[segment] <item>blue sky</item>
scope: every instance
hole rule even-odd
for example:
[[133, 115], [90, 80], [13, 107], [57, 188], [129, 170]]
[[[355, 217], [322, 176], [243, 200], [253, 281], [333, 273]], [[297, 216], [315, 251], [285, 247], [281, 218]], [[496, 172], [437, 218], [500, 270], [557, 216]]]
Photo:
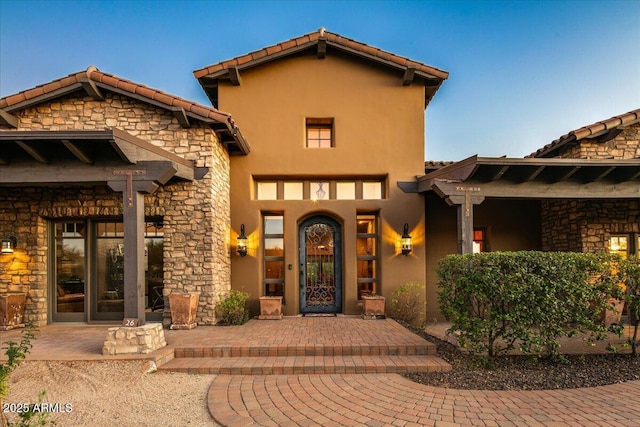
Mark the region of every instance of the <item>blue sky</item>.
[[449, 71], [450, 76], [426, 110], [426, 157], [431, 160], [458, 160], [472, 155], [522, 157], [573, 129], [640, 107], [640, 1], [327, 1], [258, 1], [24, 1], [0, 0], [0, 96], [9, 95], [95, 65], [102, 70], [209, 106], [207, 99], [192, 75], [193, 70], [322, 28], [350, 38]]

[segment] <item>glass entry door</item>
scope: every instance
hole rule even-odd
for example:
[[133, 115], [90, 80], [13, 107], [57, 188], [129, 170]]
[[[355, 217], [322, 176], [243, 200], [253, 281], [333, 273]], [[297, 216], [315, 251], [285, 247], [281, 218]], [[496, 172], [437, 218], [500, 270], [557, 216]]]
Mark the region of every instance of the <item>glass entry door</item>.
[[341, 238], [341, 225], [334, 220], [326, 216], [317, 216], [304, 221], [299, 228], [300, 266], [300, 313], [340, 313], [342, 309], [342, 261]]
[[55, 255], [52, 257], [54, 273], [51, 275], [54, 281], [53, 285], [52, 320], [57, 321], [86, 322], [87, 282], [85, 253], [87, 236], [87, 228], [85, 222], [65, 222], [55, 224], [53, 242]]
[[[52, 280], [53, 284], [52, 321], [57, 322], [116, 321], [124, 319], [124, 229], [122, 221], [95, 221], [79, 220], [53, 223]], [[144, 259], [145, 279], [145, 308], [147, 321], [161, 321], [164, 308], [163, 285], [163, 224], [160, 220], [145, 222], [145, 255]]]

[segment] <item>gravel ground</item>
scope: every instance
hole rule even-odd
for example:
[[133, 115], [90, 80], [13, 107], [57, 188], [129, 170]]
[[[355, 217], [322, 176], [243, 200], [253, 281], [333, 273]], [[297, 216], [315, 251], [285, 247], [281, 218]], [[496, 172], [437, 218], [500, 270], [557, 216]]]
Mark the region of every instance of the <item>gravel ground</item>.
[[564, 389], [599, 386], [640, 379], [640, 357], [633, 357], [629, 354], [605, 354], [567, 355], [567, 362], [563, 363], [524, 356], [504, 356], [496, 357], [491, 367], [484, 366], [479, 360], [461, 351], [458, 347], [410, 327], [416, 333], [437, 345], [438, 355], [453, 366], [451, 372], [405, 374], [408, 379], [427, 385], [458, 389], [483, 390], [541, 390]]
[[50, 415], [49, 420], [62, 427], [97, 426], [139, 427], [148, 426], [216, 426], [209, 414], [206, 401], [208, 390], [216, 375], [197, 375], [163, 372], [145, 373], [146, 365], [141, 361], [68, 362], [57, 362], [25, 361], [9, 376], [9, 394], [3, 405], [4, 413], [11, 421], [16, 419], [16, 411], [21, 403], [36, 404], [39, 391], [46, 390], [44, 401], [56, 409]]

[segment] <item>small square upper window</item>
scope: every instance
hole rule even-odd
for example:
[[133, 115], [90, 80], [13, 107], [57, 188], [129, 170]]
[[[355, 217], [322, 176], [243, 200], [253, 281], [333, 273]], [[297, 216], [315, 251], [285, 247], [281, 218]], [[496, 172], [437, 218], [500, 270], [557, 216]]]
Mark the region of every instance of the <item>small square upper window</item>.
[[306, 148], [329, 148], [333, 147], [333, 118], [306, 118]]

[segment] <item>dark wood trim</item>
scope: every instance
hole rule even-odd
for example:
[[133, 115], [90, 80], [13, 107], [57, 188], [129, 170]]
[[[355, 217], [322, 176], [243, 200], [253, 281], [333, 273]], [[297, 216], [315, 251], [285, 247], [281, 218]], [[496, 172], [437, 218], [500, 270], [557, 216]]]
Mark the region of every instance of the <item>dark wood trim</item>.
[[240, 72], [238, 68], [239, 67], [233, 66], [235, 67], [231, 67], [228, 69], [229, 73], [229, 77], [232, 85], [236, 86], [240, 86], [241, 84], [241, 79]]
[[624, 130], [624, 127], [619, 127], [617, 128], [611, 129], [606, 132], [605, 133], [594, 138], [597, 143], [604, 143], [615, 138], [617, 136]]
[[190, 128], [191, 124], [188, 117], [186, 112], [183, 107], [174, 107], [173, 111], [172, 112], [174, 116], [182, 127], [185, 128]]
[[598, 182], [602, 180], [614, 171], [615, 171], [616, 167], [615, 166], [611, 166], [601, 173], [594, 177], [592, 181], [594, 182]]
[[569, 171], [563, 174], [559, 177], [557, 181], [560, 182], [566, 181], [577, 172], [582, 168], [579, 166], [575, 166]]
[[[280, 59], [311, 48], [316, 44], [316, 41], [311, 41], [273, 54], [262, 56], [262, 57], [245, 63], [236, 68], [241, 71], [249, 68]], [[201, 77], [198, 79], [215, 79], [225, 77], [229, 75], [228, 69], [223, 68], [223, 69]]]
[[66, 95], [79, 90], [83, 89], [82, 84], [78, 82], [58, 89], [33, 98], [17, 103], [3, 109], [8, 112], [11, 112], [23, 109], [33, 105], [46, 102]]
[[546, 167], [547, 166], [539, 166], [536, 170], [531, 173], [527, 178], [526, 176], [525, 182], [530, 182], [535, 180], [539, 174], [543, 172]]
[[19, 121], [18, 117], [11, 114], [3, 110], [0, 110], [0, 126], [6, 126], [12, 128], [17, 128], [19, 125]]
[[18, 164], [14, 163], [0, 168], [0, 185], [73, 184], [86, 184], [105, 183], [116, 180], [113, 170], [145, 170], [145, 180], [149, 180], [164, 184], [178, 171], [176, 165], [168, 161], [158, 161], [140, 162], [135, 165], [128, 165], [117, 162], [106, 162], [97, 161], [92, 165], [71, 161], [52, 165], [44, 165], [36, 163]]
[[510, 167], [511, 166], [505, 165], [497, 172], [492, 176], [489, 179], [490, 181], [494, 181], [499, 180]]
[[407, 67], [404, 72], [404, 74], [402, 80], [402, 85], [404, 86], [408, 86], [412, 84], [414, 79], [415, 71], [416, 71], [414, 67]]
[[41, 153], [37, 149], [26, 142], [18, 140], [14, 142], [19, 146], [36, 161], [44, 164], [48, 164], [49, 160]]
[[317, 43], [317, 58], [319, 59], [323, 59], [326, 57], [327, 47], [327, 43], [326, 39], [319, 39]]
[[611, 199], [640, 198], [640, 184], [636, 181], [630, 181], [618, 183], [602, 182], [596, 182], [584, 183], [567, 181], [554, 183], [541, 182], [537, 181], [520, 183], [516, 184], [511, 182], [495, 181], [486, 183], [478, 181], [454, 182], [439, 180], [432, 180], [431, 189], [437, 193], [440, 197], [447, 198], [464, 195], [464, 191], [456, 189], [462, 187], [472, 187], [480, 189], [475, 195], [484, 197], [503, 198], [555, 199]]
[[77, 158], [81, 161], [86, 164], [93, 164], [93, 160], [79, 147], [73, 142], [69, 140], [62, 140], [62, 142], [67, 149]]
[[104, 101], [105, 97], [104, 96], [93, 80], [87, 79], [81, 81], [82, 86], [87, 93], [92, 98], [97, 101]]

